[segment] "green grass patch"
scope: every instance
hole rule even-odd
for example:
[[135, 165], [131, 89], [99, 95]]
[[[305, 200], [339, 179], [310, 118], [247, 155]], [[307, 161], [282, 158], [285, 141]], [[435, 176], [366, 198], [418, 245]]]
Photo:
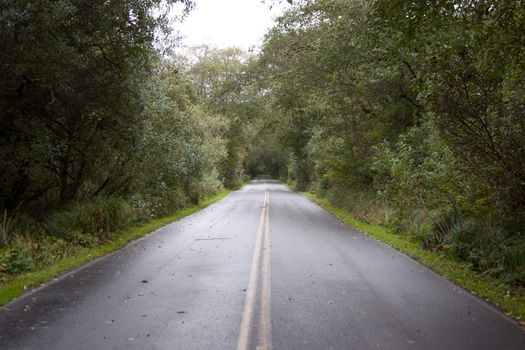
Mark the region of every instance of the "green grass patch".
[[483, 299], [493, 304], [521, 323], [525, 325], [525, 296], [522, 292], [514, 290], [508, 285], [497, 279], [483, 276], [469, 269], [464, 262], [456, 260], [442, 252], [425, 250], [419, 242], [411, 240], [409, 236], [395, 233], [386, 227], [370, 224], [353, 218], [350, 212], [332, 204], [326, 199], [318, 197], [314, 194], [303, 192], [303, 194], [329, 211], [341, 220], [365, 234], [385, 243], [415, 259], [432, 270]]
[[9, 279], [0, 285], [0, 306], [4, 305], [23, 294], [24, 292], [47, 282], [61, 274], [104, 255], [125, 247], [130, 242], [146, 235], [157, 229], [194, 213], [220, 200], [236, 189], [223, 191], [203, 201], [195, 206], [187, 208], [176, 213], [176, 214], [152, 220], [148, 222], [135, 225], [116, 233], [113, 240], [111, 242], [91, 248], [77, 247], [71, 256], [66, 257], [49, 266], [39, 270], [25, 273]]

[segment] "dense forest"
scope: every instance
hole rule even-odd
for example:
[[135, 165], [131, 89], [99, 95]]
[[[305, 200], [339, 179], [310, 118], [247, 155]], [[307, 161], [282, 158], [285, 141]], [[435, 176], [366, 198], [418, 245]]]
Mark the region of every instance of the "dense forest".
[[3, 213], [0, 228], [0, 275], [7, 276], [39, 268], [69, 254], [71, 246], [93, 246], [112, 239], [115, 232], [129, 224], [167, 215], [258, 175], [271, 175], [296, 187], [326, 197], [366, 222], [388, 226], [420, 243], [426, 249], [443, 252], [487, 276], [498, 277], [515, 286], [525, 286], [525, 20], [525, 2], [518, 0], [437, 0], [433, 1], [351, 0], [297, 0], [266, 35], [260, 51], [250, 54], [234, 48], [195, 47], [183, 54], [171, 48], [181, 43], [170, 30], [170, 6], [184, 7], [178, 21], [194, 6], [193, 1], [127, 0], [118, 2], [69, 0], [51, 1], [3, 0], [0, 7], [0, 207]]

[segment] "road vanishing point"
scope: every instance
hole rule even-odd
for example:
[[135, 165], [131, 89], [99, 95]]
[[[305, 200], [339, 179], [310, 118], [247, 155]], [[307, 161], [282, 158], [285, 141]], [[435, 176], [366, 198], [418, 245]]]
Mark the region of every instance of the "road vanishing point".
[[0, 309], [0, 349], [235, 349], [239, 350], [254, 349], [426, 349], [524, 350], [525, 346], [525, 329], [495, 308], [399, 252], [345, 225], [318, 205], [276, 181], [257, 180], [203, 210], [164, 227], [116, 252], [97, 260], [21, 297]]

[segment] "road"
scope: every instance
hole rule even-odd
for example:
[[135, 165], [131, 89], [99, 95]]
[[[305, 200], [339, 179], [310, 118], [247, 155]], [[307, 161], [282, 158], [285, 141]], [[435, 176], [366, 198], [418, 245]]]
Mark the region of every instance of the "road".
[[70, 273], [0, 309], [0, 349], [362, 349], [525, 349], [525, 330], [496, 309], [400, 253], [344, 225], [319, 206], [275, 181], [255, 181], [202, 211], [167, 226], [119, 251]]

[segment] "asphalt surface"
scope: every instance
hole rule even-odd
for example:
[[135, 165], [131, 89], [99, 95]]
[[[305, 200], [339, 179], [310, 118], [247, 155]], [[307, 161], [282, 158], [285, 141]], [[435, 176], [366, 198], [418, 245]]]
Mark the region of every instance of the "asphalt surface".
[[115, 253], [70, 273], [0, 309], [0, 349], [297, 349], [525, 349], [525, 330], [496, 309], [400, 253], [345, 226], [319, 206], [277, 182], [255, 181], [202, 211], [169, 225]]

